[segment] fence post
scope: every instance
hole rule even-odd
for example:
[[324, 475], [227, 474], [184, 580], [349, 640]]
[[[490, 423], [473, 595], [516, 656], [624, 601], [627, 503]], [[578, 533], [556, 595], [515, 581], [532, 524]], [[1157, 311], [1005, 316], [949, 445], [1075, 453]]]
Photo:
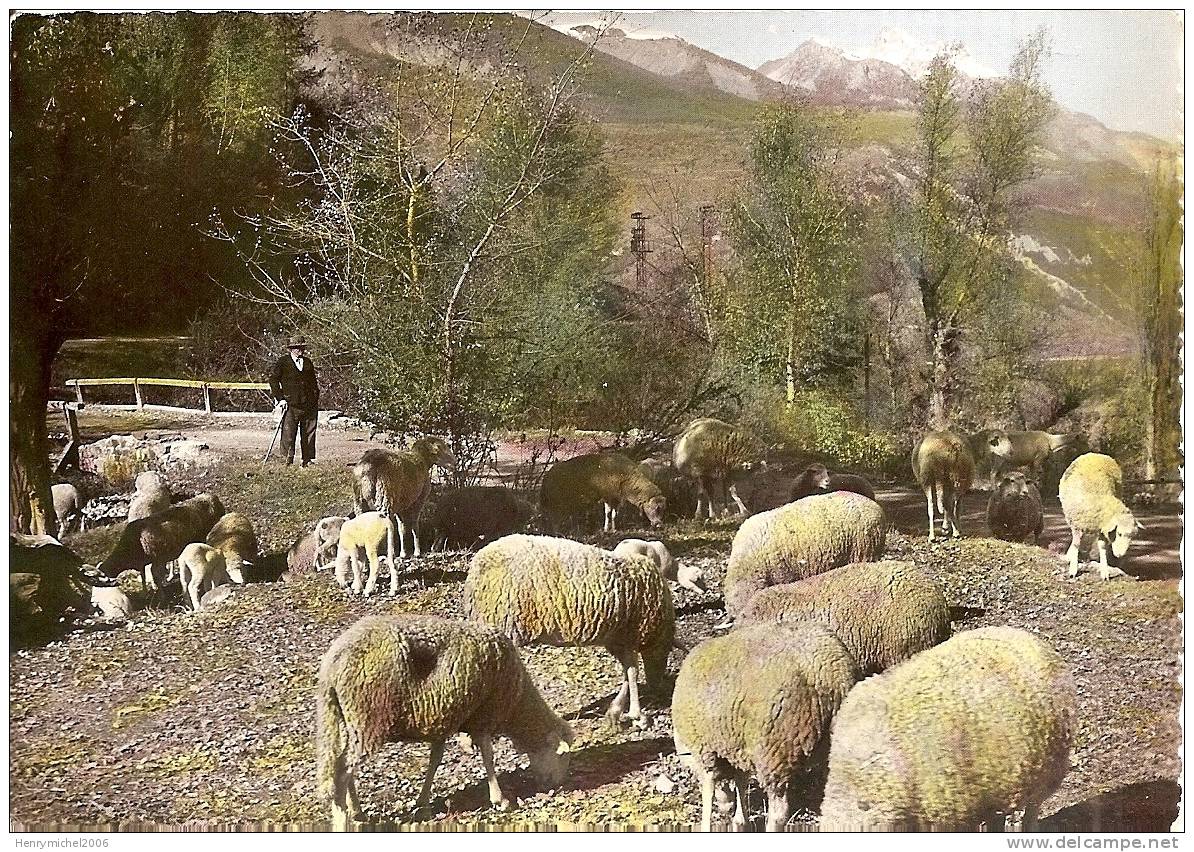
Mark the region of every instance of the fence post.
[[212, 410], [210, 392], [210, 386], [205, 382], [202, 387], [204, 408], [207, 414], [211, 414]]
[[141, 388], [138, 380], [134, 377], [133, 383], [136, 400], [136, 404], [139, 409], [144, 407]]
[[84, 404], [83, 396], [83, 392], [82, 385], [75, 381], [75, 391], [77, 400], [77, 404], [81, 406]]

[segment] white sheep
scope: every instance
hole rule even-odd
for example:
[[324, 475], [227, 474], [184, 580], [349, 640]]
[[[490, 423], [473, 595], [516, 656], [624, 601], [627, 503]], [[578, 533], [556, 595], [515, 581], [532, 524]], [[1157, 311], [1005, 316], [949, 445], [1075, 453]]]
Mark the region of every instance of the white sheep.
[[1006, 433], [999, 429], [989, 429], [970, 437], [946, 431], [928, 432], [914, 448], [912, 459], [913, 472], [925, 495], [929, 522], [929, 541], [936, 539], [934, 509], [942, 513], [942, 535], [956, 537], [962, 536], [957, 521], [961, 501], [972, 485], [976, 468], [976, 454], [988, 452], [995, 457], [1007, 457], [1013, 449]]
[[389, 514], [373, 511], [360, 514], [341, 525], [337, 549], [335, 576], [337, 584], [342, 588], [346, 586], [348, 569], [351, 564], [354, 577], [352, 589], [357, 595], [362, 592], [362, 563], [367, 560], [369, 567], [368, 579], [363, 588], [365, 597], [371, 595], [376, 588], [380, 555], [383, 551], [388, 557], [391, 581], [390, 590], [392, 596], [398, 591], [398, 576], [395, 552], [396, 529], [394, 521]]
[[429, 802], [433, 779], [449, 736], [461, 731], [478, 744], [486, 771], [491, 804], [504, 809], [510, 805], [499, 785], [494, 764], [492, 737], [507, 735], [518, 750], [527, 754], [534, 774], [548, 787], [558, 786], [566, 777], [573, 732], [544, 701], [509, 639], [487, 626], [426, 615], [405, 615], [364, 617], [338, 637], [324, 654], [319, 670], [316, 710], [316, 775], [320, 793], [331, 803], [333, 829], [349, 829], [359, 810], [354, 774], [360, 761], [389, 741], [419, 741], [431, 743], [430, 763], [415, 806], [421, 808]]
[[1069, 767], [1069, 755], [1076, 728], [1076, 686], [1062, 657], [1034, 634], [1016, 628], [994, 627], [964, 632], [855, 687], [842, 705], [832, 726], [828, 776], [822, 808], [821, 827], [835, 831], [894, 830], [972, 831], [985, 820], [989, 830], [1002, 829], [1006, 813], [1022, 808], [1024, 829], [1034, 829], [1040, 805], [1060, 784]]
[[206, 591], [230, 582], [226, 567], [225, 557], [221, 551], [205, 543], [193, 542], [184, 547], [178, 558], [179, 576], [182, 588], [189, 596], [195, 611], [200, 609], [202, 596]]
[[462, 593], [465, 615], [493, 626], [519, 645], [542, 643], [560, 646], [598, 646], [606, 648], [622, 665], [623, 682], [607, 713], [614, 721], [625, 717], [645, 728], [646, 722], [640, 708], [638, 685], [638, 656], [642, 655], [647, 684], [656, 688], [662, 687], [674, 633], [675, 614], [670, 589], [653, 560], [639, 556], [618, 557], [609, 551], [565, 539], [541, 536], [508, 535], [484, 547], [473, 557]]
[[683, 764], [699, 779], [702, 795], [702, 830], [710, 830], [715, 789], [722, 780], [734, 779], [738, 794], [736, 828], [744, 828], [748, 785], [752, 774], [767, 794], [767, 829], [781, 830], [789, 816], [788, 789], [824, 762], [831, 719], [860, 675], [857, 666], [843, 643], [825, 626], [810, 621], [785, 624], [754, 624], [702, 642], [685, 659], [676, 680], [672, 703], [675, 749]]
[[885, 543], [885, 518], [882, 508], [874, 501], [853, 492], [838, 491], [827, 494], [810, 496], [748, 518], [735, 535], [724, 581], [725, 610], [732, 618], [741, 612], [753, 594], [769, 586], [797, 581], [850, 563], [873, 561], [882, 554]]
[[137, 475], [134, 484], [135, 491], [130, 503], [127, 518], [129, 522], [141, 519], [169, 508], [172, 504], [172, 496], [161, 475], [151, 471], [145, 471]]
[[695, 566], [682, 564], [673, 557], [663, 542], [638, 539], [624, 539], [610, 551], [618, 556], [642, 556], [652, 559], [665, 579], [696, 592], [706, 592], [702, 570]]
[[1064, 515], [1071, 530], [1072, 540], [1067, 556], [1069, 564], [1068, 576], [1073, 579], [1079, 572], [1079, 555], [1086, 538], [1093, 537], [1096, 543], [1102, 580], [1126, 575], [1121, 569], [1108, 566], [1105, 541], [1110, 541], [1112, 551], [1118, 559], [1124, 556], [1138, 531], [1144, 529], [1121, 499], [1123, 476], [1120, 466], [1108, 455], [1089, 453], [1080, 456], [1071, 463], [1060, 480], [1059, 495]]
[[69, 483], [59, 483], [52, 486], [52, 500], [59, 529], [59, 535], [64, 535], [73, 523], [77, 519], [79, 532], [85, 531], [85, 516], [82, 510], [85, 504], [75, 486]]

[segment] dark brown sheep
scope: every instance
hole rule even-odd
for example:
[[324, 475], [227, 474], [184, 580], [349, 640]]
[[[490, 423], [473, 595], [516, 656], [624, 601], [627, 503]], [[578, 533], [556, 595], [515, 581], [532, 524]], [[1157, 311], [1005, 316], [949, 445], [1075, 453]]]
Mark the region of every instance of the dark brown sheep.
[[987, 522], [989, 530], [994, 537], [1005, 541], [1035, 543], [1043, 531], [1043, 514], [1040, 495], [1035, 483], [1016, 470], [1002, 475], [989, 500], [987, 510]]
[[617, 513], [622, 504], [629, 503], [639, 508], [654, 528], [662, 526], [667, 501], [661, 490], [647, 475], [642, 466], [621, 453], [606, 452], [579, 456], [556, 464], [544, 475], [540, 496], [542, 514], [549, 531], [555, 532], [569, 519], [586, 510], [595, 503], [603, 502], [605, 510], [604, 531], [615, 532]]
[[97, 568], [107, 576], [114, 577], [126, 570], [142, 571], [146, 590], [156, 591], [159, 586], [159, 579], [167, 563], [177, 559], [184, 547], [191, 542], [202, 542], [220, 517], [224, 515], [224, 507], [218, 498], [210, 494], [201, 494], [155, 514], [127, 523], [116, 545], [106, 559]]
[[831, 473], [822, 463], [814, 463], [806, 468], [794, 481], [790, 494], [789, 500], [794, 501], [811, 495], [836, 491], [846, 491], [862, 495], [872, 500], [876, 499], [874, 490], [868, 480], [860, 476], [842, 473]]

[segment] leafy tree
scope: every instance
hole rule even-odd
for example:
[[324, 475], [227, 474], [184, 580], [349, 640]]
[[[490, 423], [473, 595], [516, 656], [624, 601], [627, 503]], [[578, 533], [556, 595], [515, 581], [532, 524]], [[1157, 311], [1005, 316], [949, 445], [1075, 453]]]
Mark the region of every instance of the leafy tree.
[[[301, 21], [293, 16], [262, 16], [251, 21], [240, 16], [180, 14], [118, 15], [78, 14], [52, 16], [22, 15], [13, 20], [10, 72], [11, 173], [10, 334], [10, 522], [12, 529], [41, 531], [53, 529], [45, 425], [50, 365], [63, 341], [70, 337], [173, 327], [211, 296], [213, 279], [229, 268], [227, 251], [205, 239], [196, 226], [216, 204], [253, 206], [272, 180], [259, 155], [269, 114], [289, 111], [298, 87], [297, 59], [302, 53]], [[222, 98], [212, 69], [235, 69], [251, 81], [239, 98]], [[270, 38], [242, 38], [230, 47], [226, 34], [243, 26], [272, 34]]]
[[470, 27], [440, 32], [441, 43], [455, 57], [437, 69], [398, 64], [390, 81], [392, 97], [317, 128], [302, 112], [275, 123], [284, 169], [304, 192], [298, 204], [276, 204], [267, 214], [236, 222], [218, 219], [213, 233], [235, 247], [259, 287], [255, 297], [268, 301], [355, 367], [357, 411], [400, 431], [447, 433], [462, 465], [458, 477], [468, 480], [485, 463], [493, 428], [522, 419], [543, 401], [532, 396], [544, 385], [559, 392], [554, 401], [582, 402], [596, 368], [592, 353], [604, 343], [600, 285], [617, 229], [611, 218], [616, 187], [603, 164], [601, 137], [571, 106], [577, 76], [592, 47], [541, 88], [529, 83], [502, 42]]
[[849, 345], [857, 220], [839, 158], [840, 144], [837, 131], [829, 121], [794, 103], [766, 107], [759, 116], [751, 143], [751, 174], [745, 197], [735, 206], [731, 233], [742, 271], [725, 320], [728, 330], [720, 337], [730, 349], [730, 360], [765, 380], [783, 384], [788, 407], [794, 404], [801, 384], [834, 375], [853, 358]]
[[920, 85], [916, 157], [909, 170], [912, 174], [910, 191], [898, 190], [898, 219], [907, 224], [902, 251], [914, 277], [924, 315], [929, 368], [925, 383], [928, 389], [927, 417], [930, 428], [948, 428], [956, 406], [963, 334], [975, 329], [978, 319], [1016, 296], [1019, 287], [1007, 254], [1007, 236], [1018, 211], [1016, 189], [1034, 175], [1034, 150], [1054, 106], [1042, 78], [1042, 65], [1049, 52], [1043, 30], [1021, 44], [1004, 79], [974, 86], [966, 102], [959, 93], [961, 82], [947, 51], [935, 57]]
[[1142, 230], [1136, 274], [1135, 307], [1144, 358], [1144, 374], [1147, 378], [1149, 407], [1145, 446], [1146, 476], [1150, 479], [1177, 475], [1182, 461], [1180, 446], [1181, 375], [1180, 340], [1182, 317], [1181, 297], [1184, 279], [1181, 264], [1183, 233], [1182, 197], [1183, 189], [1180, 167], [1171, 162], [1157, 166], [1150, 183], [1148, 217]]

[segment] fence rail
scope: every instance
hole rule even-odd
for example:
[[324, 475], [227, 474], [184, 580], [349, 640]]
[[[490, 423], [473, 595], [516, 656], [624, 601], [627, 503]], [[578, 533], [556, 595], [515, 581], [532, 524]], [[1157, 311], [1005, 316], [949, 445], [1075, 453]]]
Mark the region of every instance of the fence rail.
[[141, 387], [146, 386], [176, 387], [202, 390], [203, 406], [202, 410], [210, 414], [212, 410], [210, 390], [244, 390], [269, 391], [268, 383], [207, 381], [167, 378], [137, 377], [119, 378], [78, 378], [68, 379], [65, 384], [75, 390], [77, 405], [85, 405], [83, 387], [92, 386], [132, 385], [137, 408], [145, 408]]

